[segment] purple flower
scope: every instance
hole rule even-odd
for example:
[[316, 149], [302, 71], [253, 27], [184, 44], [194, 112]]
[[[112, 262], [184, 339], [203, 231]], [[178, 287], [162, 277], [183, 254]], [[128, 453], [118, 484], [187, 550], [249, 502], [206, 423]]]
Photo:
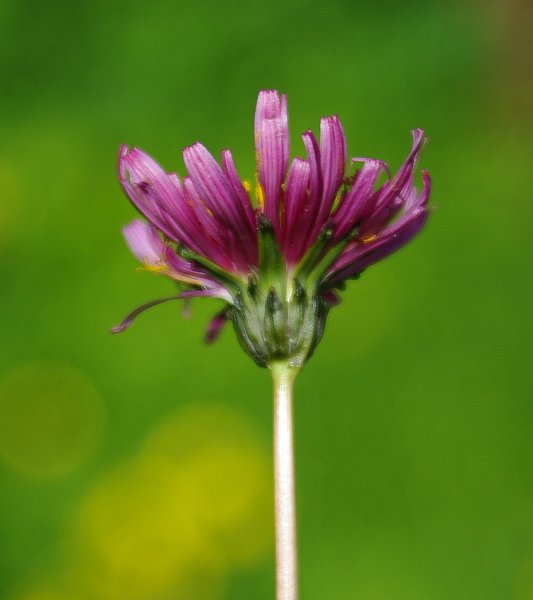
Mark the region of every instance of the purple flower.
[[429, 175], [423, 171], [421, 192], [414, 185], [414, 169], [425, 138], [422, 130], [414, 129], [412, 149], [394, 177], [383, 161], [369, 158], [352, 158], [347, 170], [346, 143], [342, 125], [336, 116], [322, 118], [319, 142], [310, 130], [302, 135], [307, 156], [290, 159], [287, 100], [276, 91], [262, 91], [259, 95], [255, 117], [255, 140], [257, 171], [254, 198], [250, 194], [251, 186], [238, 176], [230, 150], [224, 150], [219, 164], [200, 142], [184, 149], [183, 156], [188, 174], [182, 178], [164, 171], [152, 158], [137, 148], [120, 147], [119, 180], [128, 197], [148, 222], [137, 220], [123, 229], [127, 244], [146, 268], [175, 280], [181, 288], [176, 295], [148, 303], [130, 314], [113, 332], [123, 331], [142, 310], [167, 300], [203, 296], [222, 299], [226, 304], [210, 324], [205, 340], [214, 341], [226, 321], [231, 319], [241, 345], [262, 367], [284, 359], [294, 366], [302, 366], [320, 339], [329, 310], [340, 301], [338, 292], [349, 278], [357, 278], [366, 268], [403, 246], [419, 232], [428, 217]]

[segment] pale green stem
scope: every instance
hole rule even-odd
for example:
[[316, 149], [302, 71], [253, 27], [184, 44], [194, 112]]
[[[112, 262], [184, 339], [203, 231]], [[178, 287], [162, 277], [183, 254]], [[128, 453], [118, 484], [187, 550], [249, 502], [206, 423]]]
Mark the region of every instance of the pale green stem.
[[273, 385], [274, 474], [275, 494], [275, 527], [276, 549], [276, 600], [298, 600], [297, 560], [296, 521], [294, 467], [293, 434], [293, 408], [292, 389], [297, 370], [282, 363], [277, 363], [272, 366]]

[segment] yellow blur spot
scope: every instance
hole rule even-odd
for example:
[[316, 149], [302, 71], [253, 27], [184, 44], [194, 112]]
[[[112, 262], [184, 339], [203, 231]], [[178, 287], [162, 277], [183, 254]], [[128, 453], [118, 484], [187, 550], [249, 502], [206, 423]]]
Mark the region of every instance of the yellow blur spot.
[[102, 437], [105, 419], [103, 404], [99, 394], [89, 379], [80, 371], [69, 365], [61, 363], [36, 363], [22, 366], [6, 374], [0, 381], [0, 459], [11, 468], [26, 475], [42, 477], [58, 477], [66, 475], [80, 467], [95, 451]]
[[224, 407], [196, 405], [179, 411], [150, 434], [136, 458], [116, 469], [89, 493], [81, 506], [72, 537], [72, 555], [77, 556], [78, 567], [69, 574], [73, 585], [90, 591], [90, 597], [99, 600], [141, 600], [165, 598], [176, 600], [216, 600], [223, 598], [224, 584], [230, 571], [257, 565], [270, 551], [272, 542], [271, 489], [270, 460], [255, 431], [242, 416]]
[[519, 564], [517, 569], [516, 586], [516, 600], [533, 600], [533, 554], [528, 554]]
[[245, 190], [248, 194], [250, 194], [251, 188], [251, 183], [247, 180], [243, 180], [243, 186]]
[[31, 591], [17, 596], [16, 595], [16, 600], [82, 600], [82, 596], [73, 596], [68, 593], [64, 593], [52, 590], [36, 588]]

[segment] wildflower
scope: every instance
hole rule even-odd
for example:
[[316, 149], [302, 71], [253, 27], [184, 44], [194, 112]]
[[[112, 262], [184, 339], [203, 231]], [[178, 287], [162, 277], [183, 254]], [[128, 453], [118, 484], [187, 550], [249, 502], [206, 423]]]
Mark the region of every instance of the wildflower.
[[419, 192], [414, 185], [414, 170], [424, 139], [423, 130], [414, 129], [412, 149], [394, 177], [383, 161], [369, 158], [352, 158], [347, 169], [346, 143], [342, 125], [336, 116], [322, 118], [319, 141], [310, 130], [302, 134], [307, 156], [290, 159], [286, 97], [273, 90], [259, 93], [255, 116], [255, 140], [257, 172], [254, 200], [250, 195], [250, 185], [240, 180], [230, 150], [223, 150], [220, 165], [200, 142], [184, 149], [183, 156], [188, 175], [180, 179], [176, 173], [166, 173], [153, 159], [139, 149], [120, 148], [119, 173], [122, 188], [148, 222], [137, 220], [124, 228], [124, 235], [133, 253], [147, 269], [165, 275], [179, 284], [181, 290], [176, 295], [150, 302], [134, 311], [113, 332], [123, 331], [141, 311], [167, 300], [197, 297], [219, 298], [226, 304], [209, 325], [206, 341], [214, 341], [226, 321], [231, 320], [242, 347], [261, 366], [271, 366], [279, 361], [300, 369], [321, 339], [329, 310], [341, 301], [338, 294], [348, 279], [357, 278], [366, 268], [402, 247], [418, 233], [427, 219], [430, 181], [427, 171], [422, 174], [423, 187]]
[[224, 306], [209, 324], [205, 341], [212, 342], [229, 319], [244, 350], [261, 366], [270, 367], [273, 378], [273, 407], [276, 556], [276, 600], [296, 600], [298, 596], [292, 409], [292, 392], [295, 376], [321, 339], [329, 311], [340, 301], [339, 293], [348, 279], [357, 278], [367, 267], [394, 252], [415, 236], [427, 221], [430, 178], [423, 171], [421, 192], [414, 186], [414, 170], [424, 139], [423, 130], [414, 129], [412, 149], [394, 177], [383, 161], [367, 158], [353, 158], [347, 170], [346, 144], [343, 130], [337, 116], [322, 118], [319, 142], [310, 130], [302, 134], [307, 157], [290, 159], [286, 98], [273, 90], [259, 93], [255, 117], [255, 138], [257, 173], [254, 201], [250, 195], [251, 185], [241, 181], [229, 150], [223, 150], [220, 165], [199, 142], [182, 151], [188, 174], [181, 179], [174, 173], [166, 173], [155, 161], [139, 149], [120, 148], [119, 175], [125, 192], [148, 222], [136, 220], [124, 229], [125, 239], [145, 268], [173, 279], [180, 287], [179, 294], [147, 303], [131, 313], [113, 332], [124, 331], [142, 311], [164, 301], [202, 296], [222, 299]]

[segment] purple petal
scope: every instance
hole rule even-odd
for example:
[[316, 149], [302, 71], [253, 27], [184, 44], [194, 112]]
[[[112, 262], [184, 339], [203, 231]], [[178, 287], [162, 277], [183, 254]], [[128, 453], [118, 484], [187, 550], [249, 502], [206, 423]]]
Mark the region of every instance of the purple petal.
[[123, 228], [123, 233], [127, 243], [135, 257], [140, 261], [155, 267], [160, 265], [165, 259], [165, 245], [158, 235], [155, 227], [139, 220], [135, 220]]
[[237, 269], [241, 272], [247, 271], [249, 267], [255, 265], [256, 247], [257, 247], [255, 234], [245, 213], [241, 203], [232, 186], [231, 181], [205, 147], [197, 143], [183, 150], [184, 161], [193, 184], [199, 195], [209, 210], [216, 226], [220, 228], [220, 237], [225, 238], [227, 232], [232, 230], [239, 240], [239, 253], [233, 256]]
[[309, 163], [301, 158], [295, 157], [293, 161], [287, 178], [285, 194], [285, 220], [283, 230], [283, 253], [288, 264], [292, 266], [297, 263], [300, 257], [299, 252], [301, 245], [298, 241], [298, 237], [299, 231], [298, 226], [299, 220], [302, 216], [305, 210], [308, 199], [308, 195], [310, 175]]
[[320, 140], [320, 151], [322, 174], [324, 188], [323, 191], [323, 198], [331, 201], [334, 199], [338, 189], [343, 179], [346, 160], [346, 144], [344, 132], [341, 124], [337, 116], [332, 116], [321, 119]]
[[321, 118], [320, 141], [320, 164], [323, 188], [319, 207], [313, 227], [309, 235], [309, 245], [313, 243], [328, 221], [335, 198], [343, 179], [346, 160], [346, 143], [342, 125], [336, 116]]
[[123, 145], [119, 160], [119, 169], [122, 186], [134, 204], [146, 218], [150, 221], [171, 240], [185, 245], [197, 253], [204, 254], [205, 249], [201, 244], [203, 231], [199, 224], [192, 208], [185, 198], [181, 184], [177, 175], [173, 173], [168, 174], [152, 159], [148, 155], [137, 149], [129, 151]]
[[372, 195], [374, 187], [380, 175], [387, 170], [386, 164], [379, 160], [366, 159], [357, 159], [363, 162], [361, 169], [356, 173], [354, 181], [349, 191], [342, 197], [339, 205], [334, 214], [334, 229], [335, 241], [339, 241], [347, 235], [355, 226], [365, 212], [367, 211], [369, 203], [372, 199]]
[[402, 215], [396, 220], [385, 228], [380, 235], [380, 238], [385, 238], [393, 236], [404, 228], [405, 223], [412, 221], [414, 217], [418, 215], [422, 212], [427, 213], [427, 206], [431, 191], [431, 181], [428, 171], [422, 171], [423, 189], [419, 194], [413, 185], [408, 195], [408, 199], [404, 207]]
[[132, 252], [139, 261], [157, 270], [161, 270], [161, 273], [177, 281], [190, 285], [201, 286], [206, 294], [197, 294], [195, 289], [195, 295], [201, 295], [222, 298], [231, 302], [231, 297], [224, 287], [214, 280], [204, 271], [176, 254], [173, 248], [167, 245], [160, 239], [154, 226], [141, 221], [135, 220], [123, 229], [124, 237]]
[[393, 235], [376, 241], [369, 244], [366, 248], [357, 247], [357, 251], [353, 252], [352, 256], [347, 256], [349, 263], [344, 268], [335, 267], [335, 273], [328, 279], [331, 284], [335, 284], [349, 277], [360, 273], [373, 264], [387, 257], [398, 250], [412, 240], [416, 235], [421, 230], [427, 219], [428, 215], [427, 211], [421, 211], [411, 216], [409, 220], [404, 222], [402, 228]]
[[423, 172], [423, 188], [420, 194], [414, 194], [410, 192], [410, 197], [414, 198], [408, 212], [406, 212], [396, 221], [383, 230], [380, 235], [370, 242], [356, 241], [344, 251], [334, 264], [326, 277], [331, 286], [349, 277], [361, 272], [369, 266], [388, 256], [409, 242], [423, 227], [428, 217], [427, 203], [430, 195], [431, 187], [431, 182], [427, 172]]
[[284, 181], [289, 159], [289, 137], [286, 95], [282, 95], [280, 100], [278, 92], [271, 90], [260, 91], [257, 103], [255, 117], [255, 140], [257, 171], [264, 198], [264, 205], [263, 210], [268, 219], [273, 223], [276, 230], [279, 226], [280, 208], [279, 204], [280, 198], [281, 185]]
[[416, 129], [411, 132], [413, 137], [413, 143], [411, 151], [393, 179], [383, 185], [381, 189], [376, 192], [369, 207], [372, 213], [362, 216], [365, 220], [361, 227], [360, 232], [363, 236], [371, 234], [378, 230], [393, 217], [399, 211], [406, 201], [406, 196], [411, 189], [413, 173], [418, 157], [424, 141], [424, 133], [422, 129]]
[[215, 220], [231, 223], [242, 219], [242, 213], [239, 209], [240, 204], [229, 179], [215, 159], [202, 144], [197, 143], [184, 149], [183, 154], [185, 165], [195, 187], [206, 204], [213, 214]]
[[336, 306], [341, 303], [341, 298], [339, 294], [335, 291], [331, 289], [330, 289], [328, 290], [327, 290], [322, 294], [327, 303], [332, 307]]
[[313, 230], [314, 230], [320, 208], [323, 189], [322, 175], [321, 171], [319, 146], [315, 137], [311, 131], [307, 131], [302, 136], [308, 154], [309, 178], [309, 188], [305, 202], [300, 213], [297, 217], [297, 225], [293, 228], [291, 236], [294, 241], [294, 257], [297, 262], [304, 256], [306, 252], [316, 241], [316, 235], [311, 236]]
[[204, 203], [202, 199], [189, 176], [183, 178], [183, 184], [188, 206], [196, 221], [199, 226], [194, 229], [196, 239], [195, 244], [201, 249], [198, 253], [208, 258], [226, 270], [233, 271], [235, 267], [229, 255], [229, 250], [227, 246], [227, 241], [226, 228], [219, 223]]
[[308, 155], [308, 159], [310, 170], [310, 194], [315, 214], [318, 212], [319, 205], [323, 190], [323, 184], [320, 159], [320, 152], [318, 143], [312, 131], [309, 130], [302, 135], [303, 141]]
[[233, 300], [230, 294], [223, 288], [219, 288], [203, 289], [199, 289], [187, 290], [180, 293], [179, 297], [183, 299], [198, 298], [196, 297], [205, 298], [216, 298], [225, 300], [232, 305]]
[[119, 176], [122, 187], [132, 202], [140, 212], [170, 239], [177, 242], [179, 236], [171, 220], [172, 209], [175, 205], [180, 192], [174, 181], [169, 176], [150, 156], [136, 148], [130, 150], [125, 146], [121, 146], [119, 154]]
[[256, 220], [250, 199], [246, 190], [244, 187], [236, 169], [231, 152], [227, 149], [222, 151], [222, 165], [225, 172], [229, 179], [235, 193], [241, 204], [242, 209], [252, 231], [256, 234]]
[[155, 306], [169, 301], [181, 299], [179, 295], [175, 295], [170, 297], [162, 298], [150, 301], [140, 306], [127, 315], [125, 319], [117, 326], [116, 326], [111, 329], [111, 333], [116, 334], [121, 333], [130, 327], [134, 320], [141, 314], [147, 310]]
[[[160, 304], [175, 300], [186, 300], [195, 297], [209, 297], [223, 299], [231, 302], [232, 300], [230, 295], [224, 290], [225, 296], [215, 290], [189, 290], [173, 296], [152, 300], [138, 307], [126, 316], [124, 320], [118, 325], [111, 329], [111, 333], [116, 334], [121, 333], [131, 326], [135, 319], [142, 313], [151, 308]], [[229, 307], [226, 307], [223, 312], [227, 312]]]
[[156, 269], [161, 269], [166, 275], [182, 281], [186, 280], [190, 283], [198, 283], [208, 277], [205, 273], [194, 269], [191, 264], [176, 255], [173, 249], [166, 245], [159, 236], [156, 228], [152, 225], [139, 220], [135, 220], [123, 228], [123, 234], [127, 243], [135, 257], [141, 262]]
[[209, 324], [204, 338], [206, 343], [209, 344], [213, 343], [219, 336], [224, 326], [227, 322], [229, 317], [227, 307], [226, 307], [215, 315]]

